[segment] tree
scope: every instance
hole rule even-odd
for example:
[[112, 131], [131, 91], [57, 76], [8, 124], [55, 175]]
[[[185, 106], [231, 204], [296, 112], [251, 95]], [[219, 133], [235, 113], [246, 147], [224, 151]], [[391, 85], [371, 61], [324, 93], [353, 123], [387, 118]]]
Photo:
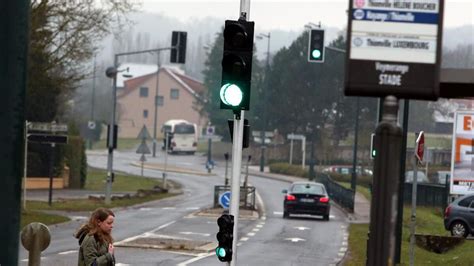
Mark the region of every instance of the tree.
[[62, 1], [32, 0], [31, 5], [31, 14], [28, 79], [26, 103], [27, 108], [26, 118], [31, 121], [51, 121], [58, 118], [58, 111], [70, 96], [71, 92], [77, 87], [79, 83], [90, 71], [86, 69], [84, 63], [90, 60], [97, 47], [98, 41], [108, 34], [113, 33], [121, 29], [128, 22], [122, 18], [126, 13], [133, 10], [135, 6], [131, 0], [118, 1], [104, 0], [99, 3], [88, 1]]

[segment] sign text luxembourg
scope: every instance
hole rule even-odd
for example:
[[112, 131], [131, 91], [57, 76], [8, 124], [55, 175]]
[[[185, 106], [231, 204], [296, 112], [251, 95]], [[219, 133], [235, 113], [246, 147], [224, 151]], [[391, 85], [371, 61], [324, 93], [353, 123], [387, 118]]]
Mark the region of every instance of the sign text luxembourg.
[[393, 95], [400, 98], [436, 99], [439, 94], [439, 70], [443, 9], [444, 0], [350, 0], [350, 8], [347, 52], [346, 95], [377, 96]]

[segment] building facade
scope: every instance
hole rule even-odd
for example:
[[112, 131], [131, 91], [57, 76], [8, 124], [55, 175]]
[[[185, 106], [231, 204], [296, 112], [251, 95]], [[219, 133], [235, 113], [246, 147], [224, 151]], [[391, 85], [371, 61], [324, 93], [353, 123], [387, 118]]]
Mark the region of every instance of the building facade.
[[[198, 128], [198, 136], [201, 136], [202, 128], [207, 125], [208, 119], [207, 115], [199, 112], [202, 101], [201, 95], [204, 95], [204, 87], [201, 82], [185, 75], [178, 70], [170, 68], [162, 67], [158, 72], [136, 77], [125, 81], [123, 87], [118, 89], [117, 94], [117, 120], [119, 128], [118, 138], [136, 138], [145, 124], [152, 138], [156, 132], [157, 139], [163, 137], [161, 130], [162, 125], [167, 121], [171, 119], [183, 119], [196, 124]], [[157, 104], [156, 113], [156, 125], [155, 122], [155, 104]]]

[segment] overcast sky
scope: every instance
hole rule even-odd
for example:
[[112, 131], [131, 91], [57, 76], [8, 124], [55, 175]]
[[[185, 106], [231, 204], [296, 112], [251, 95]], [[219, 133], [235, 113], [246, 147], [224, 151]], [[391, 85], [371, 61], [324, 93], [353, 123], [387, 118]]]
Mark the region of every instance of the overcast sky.
[[[278, 1], [266, 0], [252, 0], [250, 3], [250, 20], [256, 22], [256, 27], [262, 30], [276, 29], [300, 31], [306, 23], [311, 22], [316, 23], [321, 22], [323, 27], [335, 27], [342, 28], [347, 25], [347, 18], [345, 11], [348, 7], [349, 0], [282, 0]], [[209, 16], [227, 19], [237, 19], [240, 8], [240, 0], [213, 0], [209, 1], [199, 0], [136, 0], [142, 3], [141, 10], [153, 13], [160, 13], [167, 16], [175, 17], [186, 23], [192, 17], [201, 19]], [[445, 0], [445, 6], [444, 23], [445, 27], [454, 27], [474, 24], [474, 0]]]

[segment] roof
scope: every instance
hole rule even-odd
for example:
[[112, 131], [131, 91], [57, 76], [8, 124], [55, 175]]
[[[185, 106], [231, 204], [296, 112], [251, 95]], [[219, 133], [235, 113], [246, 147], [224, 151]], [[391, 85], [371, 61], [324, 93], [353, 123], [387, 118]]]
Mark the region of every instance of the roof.
[[[194, 96], [197, 98], [200, 98], [202, 93], [204, 93], [204, 86], [202, 82], [180, 73], [177, 71], [166, 67], [162, 67], [159, 71], [163, 71], [170, 76], [187, 90]], [[156, 77], [156, 72], [148, 74], [129, 79], [124, 82], [124, 88], [123, 92], [117, 98], [121, 98], [127, 95], [133, 91], [139, 88], [139, 87], [150, 79]]]

